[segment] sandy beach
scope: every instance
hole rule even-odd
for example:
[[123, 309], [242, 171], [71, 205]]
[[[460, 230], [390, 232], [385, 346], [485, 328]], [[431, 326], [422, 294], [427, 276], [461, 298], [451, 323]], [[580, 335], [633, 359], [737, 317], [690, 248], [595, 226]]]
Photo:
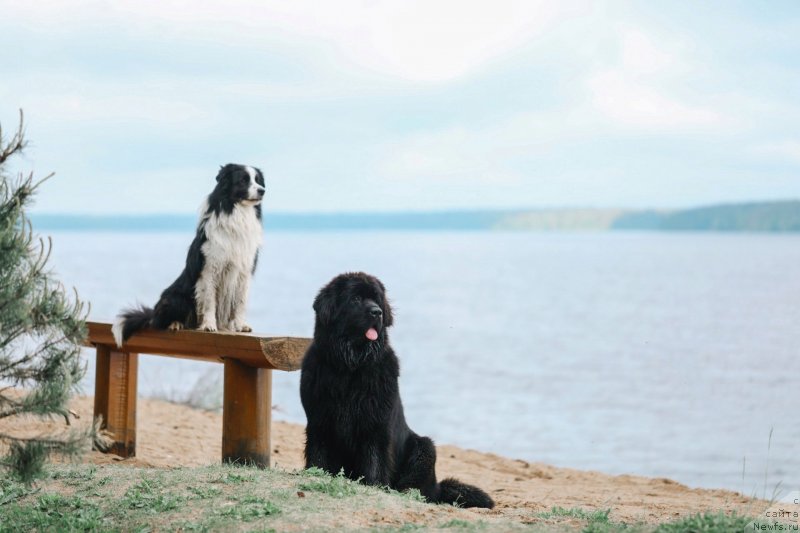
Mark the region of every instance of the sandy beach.
[[[611, 517], [617, 521], [654, 523], [666, 521], [704, 511], [752, 514], [765, 509], [769, 504], [726, 490], [693, 489], [669, 479], [624, 475], [614, 476], [592, 471], [581, 471], [519, 460], [443, 444], [438, 446], [437, 473], [439, 477], [456, 476], [467, 482], [476, 484], [487, 490], [497, 502], [497, 507], [490, 513], [518, 519], [535, 513], [547, 511], [556, 506], [592, 510], [611, 509]], [[138, 399], [137, 457], [125, 460], [94, 451], [84, 456], [83, 461], [100, 464], [112, 463], [142, 467], [165, 468], [208, 465], [219, 461], [221, 448], [221, 414], [192, 408], [159, 400]], [[273, 466], [289, 470], [303, 468], [304, 427], [300, 425], [277, 421], [273, 425], [271, 462]], [[64, 427], [63, 419], [44, 422], [31, 419], [0, 421], [0, 431], [8, 430], [12, 423], [15, 433], [34, 434]], [[71, 407], [79, 418], [74, 424], [86, 424], [91, 418], [94, 398], [83, 396], [73, 400]]]

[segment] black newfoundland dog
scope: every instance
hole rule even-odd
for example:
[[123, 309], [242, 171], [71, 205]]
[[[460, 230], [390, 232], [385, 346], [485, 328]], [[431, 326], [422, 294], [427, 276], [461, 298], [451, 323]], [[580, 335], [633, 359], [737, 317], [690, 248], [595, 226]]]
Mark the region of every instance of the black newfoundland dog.
[[387, 330], [392, 324], [392, 311], [387, 300], [383, 284], [375, 277], [362, 273], [347, 273], [336, 277], [320, 291], [313, 304], [316, 315], [314, 339], [303, 360], [301, 382], [301, 399], [307, 418], [306, 467], [319, 467], [334, 475], [343, 469], [347, 476], [372, 485], [387, 486], [399, 491], [415, 488], [430, 502], [472, 507], [493, 508], [494, 502], [483, 490], [451, 478], [437, 483], [435, 471], [436, 452], [432, 439], [415, 434], [406, 424], [398, 386], [399, 366], [397, 357], [389, 344]]

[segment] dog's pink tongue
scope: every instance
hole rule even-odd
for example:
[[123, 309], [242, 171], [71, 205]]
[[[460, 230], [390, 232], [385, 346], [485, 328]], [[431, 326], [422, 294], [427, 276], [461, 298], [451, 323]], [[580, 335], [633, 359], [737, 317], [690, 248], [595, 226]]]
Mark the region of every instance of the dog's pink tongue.
[[371, 341], [373, 341], [377, 340], [378, 336], [378, 331], [374, 328], [369, 328], [366, 333], [366, 337]]

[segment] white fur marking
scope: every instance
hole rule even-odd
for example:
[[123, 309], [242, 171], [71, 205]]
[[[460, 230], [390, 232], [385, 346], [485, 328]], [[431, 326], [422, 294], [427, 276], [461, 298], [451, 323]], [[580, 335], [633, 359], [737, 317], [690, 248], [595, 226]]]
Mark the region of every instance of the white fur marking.
[[256, 182], [257, 173], [254, 168], [249, 166], [244, 166], [250, 178], [250, 184], [248, 190], [248, 200], [260, 201], [258, 194], [258, 192], [262, 187]]
[[122, 347], [123, 341], [123, 333], [124, 319], [122, 316], [118, 316], [111, 329], [115, 341], [118, 347]]
[[256, 254], [262, 242], [262, 227], [252, 205], [236, 204], [230, 215], [211, 213], [205, 221], [204, 228], [207, 239], [201, 248], [205, 262], [195, 288], [199, 328], [211, 331], [218, 329], [238, 331], [246, 327], [244, 319], [252, 270]]

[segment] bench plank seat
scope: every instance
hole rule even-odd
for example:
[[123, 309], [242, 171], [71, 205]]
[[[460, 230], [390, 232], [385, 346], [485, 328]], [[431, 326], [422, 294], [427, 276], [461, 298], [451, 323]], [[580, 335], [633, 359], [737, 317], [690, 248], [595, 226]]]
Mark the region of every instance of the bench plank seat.
[[[234, 358], [249, 366], [289, 371], [299, 370], [304, 354], [311, 339], [295, 337], [261, 337], [254, 334], [222, 332], [205, 332], [194, 330], [168, 331], [144, 330], [137, 333], [126, 342], [123, 348], [126, 352], [168, 356], [221, 363], [225, 357]], [[101, 322], [86, 322], [89, 333], [85, 342], [87, 346], [107, 345], [117, 349], [111, 330], [112, 324]]]

